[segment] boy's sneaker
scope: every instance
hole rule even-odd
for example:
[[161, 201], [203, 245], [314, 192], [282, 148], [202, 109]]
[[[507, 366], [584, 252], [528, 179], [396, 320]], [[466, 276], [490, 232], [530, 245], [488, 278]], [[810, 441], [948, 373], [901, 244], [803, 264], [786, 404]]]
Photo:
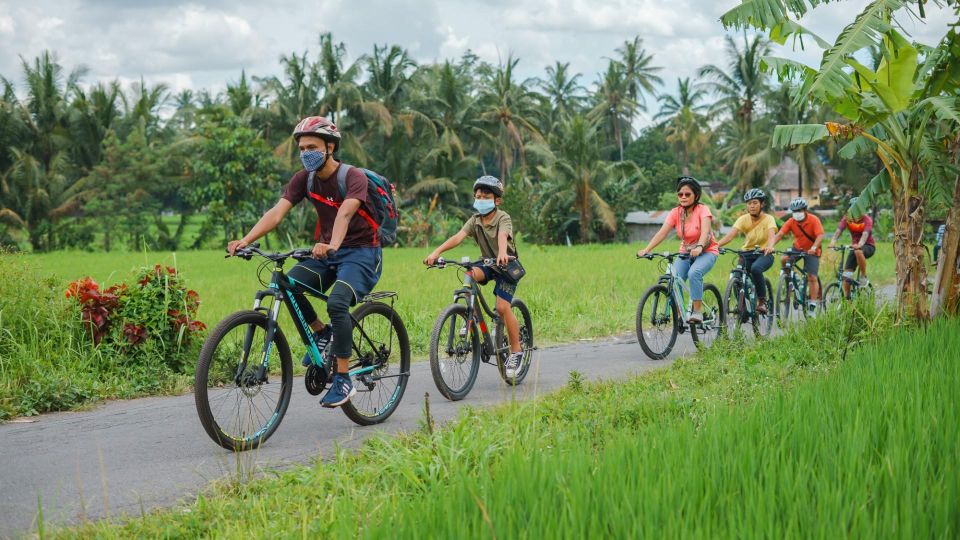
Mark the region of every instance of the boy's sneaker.
[[322, 407], [332, 408], [339, 407], [348, 401], [356, 394], [356, 390], [353, 385], [350, 377], [342, 374], [336, 374], [330, 388], [325, 396], [321, 400]]
[[514, 378], [519, 370], [523, 359], [524, 353], [522, 351], [510, 354], [504, 364], [504, 371], [507, 378]]
[[[326, 324], [322, 330], [313, 332], [313, 338], [317, 345], [318, 349], [322, 355], [332, 339], [332, 328], [330, 324]], [[308, 349], [302, 360], [302, 364], [305, 368], [312, 364], [312, 358]]]
[[701, 311], [695, 310], [691, 310], [689, 314], [688, 321], [689, 324], [702, 324], [703, 320], [703, 316]]
[[858, 283], [858, 284], [861, 288], [865, 288], [869, 286], [870, 285], [869, 280], [865, 277], [861, 277]]

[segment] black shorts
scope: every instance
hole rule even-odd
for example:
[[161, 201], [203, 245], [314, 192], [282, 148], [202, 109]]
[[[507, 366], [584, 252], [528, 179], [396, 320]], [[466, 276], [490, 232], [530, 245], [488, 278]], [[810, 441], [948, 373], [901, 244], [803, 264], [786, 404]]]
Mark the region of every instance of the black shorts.
[[[852, 251], [848, 254], [844, 269], [848, 271], [854, 271], [857, 267], [856, 256], [854, 251]], [[862, 251], [864, 255], [867, 259], [871, 258], [874, 254], [876, 250], [874, 245], [867, 244], [862, 247]]]

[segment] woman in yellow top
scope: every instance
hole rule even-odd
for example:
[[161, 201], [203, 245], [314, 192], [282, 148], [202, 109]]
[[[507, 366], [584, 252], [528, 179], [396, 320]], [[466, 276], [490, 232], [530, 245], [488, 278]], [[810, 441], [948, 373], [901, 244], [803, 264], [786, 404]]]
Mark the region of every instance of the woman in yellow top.
[[766, 290], [763, 274], [766, 270], [770, 269], [773, 263], [774, 239], [777, 229], [776, 221], [771, 215], [763, 212], [766, 195], [762, 190], [753, 187], [744, 196], [747, 206], [748, 213], [740, 217], [733, 225], [733, 229], [718, 242], [721, 247], [731, 242], [740, 233], [744, 233], [746, 240], [742, 250], [761, 248], [761, 253], [741, 256], [741, 263], [749, 272], [756, 289], [758, 299], [757, 312], [761, 314], [767, 314]]

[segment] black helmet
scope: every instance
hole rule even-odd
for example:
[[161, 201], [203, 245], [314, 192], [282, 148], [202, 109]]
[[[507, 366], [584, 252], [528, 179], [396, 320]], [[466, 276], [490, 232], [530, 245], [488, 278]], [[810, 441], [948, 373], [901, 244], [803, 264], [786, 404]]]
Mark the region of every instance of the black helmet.
[[755, 199], [762, 202], [766, 200], [766, 195], [764, 191], [758, 188], [752, 188], [746, 192], [743, 198], [744, 202], [748, 202]]
[[497, 197], [503, 197], [503, 185], [501, 181], [493, 176], [485, 175], [480, 177], [474, 182], [473, 189], [475, 191], [479, 188], [483, 188], [488, 190], [493, 193]]
[[702, 194], [702, 188], [698, 180], [690, 176], [682, 176], [677, 179], [676, 189], [678, 192], [680, 188], [685, 185], [690, 187], [694, 194], [694, 203], [699, 202]]

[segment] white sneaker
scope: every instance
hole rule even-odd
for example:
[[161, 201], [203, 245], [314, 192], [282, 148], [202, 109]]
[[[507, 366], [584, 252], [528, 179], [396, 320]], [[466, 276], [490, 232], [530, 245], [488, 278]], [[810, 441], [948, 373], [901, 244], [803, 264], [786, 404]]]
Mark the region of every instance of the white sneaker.
[[524, 355], [522, 351], [510, 354], [504, 364], [504, 372], [507, 377], [511, 379], [515, 377], [520, 368]]
[[701, 324], [703, 321], [703, 316], [701, 311], [695, 310], [691, 310], [689, 314], [688, 321], [689, 324]]
[[869, 286], [870, 285], [869, 280], [865, 277], [861, 277], [858, 283], [861, 288], [864, 288]]

